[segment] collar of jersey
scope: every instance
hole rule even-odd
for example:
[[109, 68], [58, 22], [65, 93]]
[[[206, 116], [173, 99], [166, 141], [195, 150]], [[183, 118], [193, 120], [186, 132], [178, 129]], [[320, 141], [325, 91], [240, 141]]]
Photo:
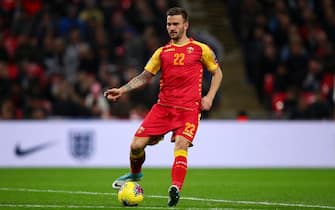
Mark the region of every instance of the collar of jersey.
[[170, 40], [170, 45], [176, 46], [177, 47], [181, 47], [189, 44], [194, 40], [191, 38], [189, 38], [189, 42], [187, 42], [183, 44], [175, 44], [171, 41]]

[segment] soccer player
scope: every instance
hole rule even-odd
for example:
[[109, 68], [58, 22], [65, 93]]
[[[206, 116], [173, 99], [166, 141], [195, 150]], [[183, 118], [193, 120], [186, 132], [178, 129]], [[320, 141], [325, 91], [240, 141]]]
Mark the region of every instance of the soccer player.
[[[222, 73], [215, 56], [213, 52], [207, 45], [194, 40], [188, 37], [186, 33], [189, 27], [188, 13], [184, 9], [177, 7], [167, 10], [167, 20], [166, 27], [171, 40], [168, 44], [156, 50], [144, 68], [143, 72], [132, 79], [126, 84], [118, 88], [113, 88], [106, 90], [104, 94], [109, 100], [114, 101], [118, 99], [124, 94], [148, 83], [160, 70], [161, 72], [159, 98], [157, 102], [151, 109], [136, 132], [130, 146], [130, 173], [122, 176], [116, 179], [113, 184], [113, 188], [119, 189], [123, 183], [128, 180], [137, 181], [142, 178], [142, 165], [145, 160], [145, 149], [147, 145], [155, 145], [162, 139], [166, 133], [172, 131], [172, 136], [171, 141], [174, 142], [174, 160], [171, 171], [172, 183], [168, 191], [169, 197], [168, 206], [175, 206], [178, 202], [187, 170], [187, 164], [188, 148], [193, 146], [193, 140], [197, 131], [201, 110], [210, 110], [215, 96], [221, 83], [222, 77]], [[212, 78], [210, 87], [206, 95], [202, 97], [202, 85], [203, 65], [212, 74]]]

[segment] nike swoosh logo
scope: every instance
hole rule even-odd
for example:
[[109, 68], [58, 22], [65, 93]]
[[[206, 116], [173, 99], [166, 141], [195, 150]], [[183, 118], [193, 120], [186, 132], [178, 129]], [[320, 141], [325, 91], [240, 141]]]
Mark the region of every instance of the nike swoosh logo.
[[50, 146], [54, 143], [50, 142], [46, 142], [48, 143], [44, 143], [27, 148], [25, 148], [23, 149], [20, 144], [16, 144], [15, 148], [15, 152], [14, 150], [16, 156], [20, 157], [24, 157], [25, 156], [30, 155], [38, 151], [45, 149], [45, 148]]

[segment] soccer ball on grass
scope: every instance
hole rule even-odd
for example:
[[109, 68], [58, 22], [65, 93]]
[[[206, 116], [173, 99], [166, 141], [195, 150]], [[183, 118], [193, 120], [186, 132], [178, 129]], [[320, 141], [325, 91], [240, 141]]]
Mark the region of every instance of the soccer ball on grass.
[[121, 204], [125, 206], [136, 206], [140, 204], [143, 201], [144, 197], [143, 189], [137, 182], [131, 181], [127, 181], [129, 182], [125, 182], [121, 187], [118, 192], [118, 199]]

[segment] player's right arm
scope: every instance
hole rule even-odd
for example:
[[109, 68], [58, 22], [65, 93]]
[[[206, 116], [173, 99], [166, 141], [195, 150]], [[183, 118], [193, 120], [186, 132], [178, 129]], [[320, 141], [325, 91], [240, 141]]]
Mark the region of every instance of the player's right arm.
[[146, 70], [143, 71], [143, 72], [132, 79], [126, 84], [122, 86], [119, 88], [111, 88], [107, 90], [104, 92], [104, 96], [109, 100], [114, 101], [118, 100], [123, 94], [138, 88], [143, 86], [149, 82], [153, 77], [154, 75], [148, 71]]
[[160, 68], [161, 63], [160, 60], [160, 54], [162, 50], [162, 48], [158, 48], [155, 52], [144, 68], [144, 71], [140, 74], [132, 79], [126, 84], [122, 86], [119, 88], [111, 88], [104, 92], [104, 96], [109, 100], [115, 101], [119, 99], [123, 94], [143, 86], [146, 84], [156, 75]]

